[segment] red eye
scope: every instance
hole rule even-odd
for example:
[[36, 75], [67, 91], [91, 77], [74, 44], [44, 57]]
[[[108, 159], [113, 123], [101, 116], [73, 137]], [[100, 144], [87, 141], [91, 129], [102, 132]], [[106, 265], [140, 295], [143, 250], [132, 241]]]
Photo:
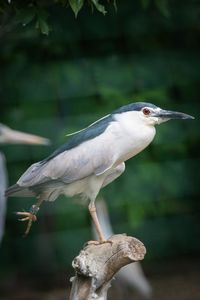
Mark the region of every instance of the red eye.
[[150, 114], [150, 110], [148, 108], [144, 108], [143, 111], [144, 116], [145, 115], [149, 115]]

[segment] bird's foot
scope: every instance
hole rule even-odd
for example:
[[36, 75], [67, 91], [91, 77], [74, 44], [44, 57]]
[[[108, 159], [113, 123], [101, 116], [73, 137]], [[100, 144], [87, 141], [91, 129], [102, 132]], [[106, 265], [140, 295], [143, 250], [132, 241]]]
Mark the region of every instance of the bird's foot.
[[113, 242], [112, 241], [108, 239], [109, 240], [98, 240], [100, 241], [96, 240], [92, 240], [87, 242], [86, 245], [99, 245], [107, 243], [110, 243], [112, 246]]
[[36, 215], [34, 213], [28, 212], [16, 212], [17, 215], [23, 217], [17, 220], [22, 221], [28, 221], [27, 227], [25, 232], [24, 235], [25, 236], [27, 236], [29, 232], [33, 222], [35, 222], [37, 219]]

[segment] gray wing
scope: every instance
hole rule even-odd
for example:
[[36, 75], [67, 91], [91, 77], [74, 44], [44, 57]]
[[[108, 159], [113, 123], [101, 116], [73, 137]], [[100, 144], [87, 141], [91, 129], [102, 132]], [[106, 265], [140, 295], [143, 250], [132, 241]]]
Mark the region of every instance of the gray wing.
[[113, 154], [113, 144], [106, 141], [111, 138], [109, 131], [106, 135], [106, 140], [105, 139], [105, 134], [99, 136], [91, 140], [85, 142], [69, 150], [67, 150], [59, 154], [48, 161], [40, 162], [33, 164], [21, 177], [18, 181], [17, 184], [22, 187], [29, 187], [37, 185], [54, 180], [58, 182], [59, 181], [66, 183], [71, 183], [78, 180], [82, 179], [93, 174], [97, 175], [97, 176], [102, 174], [112, 167], [116, 161], [115, 157]]

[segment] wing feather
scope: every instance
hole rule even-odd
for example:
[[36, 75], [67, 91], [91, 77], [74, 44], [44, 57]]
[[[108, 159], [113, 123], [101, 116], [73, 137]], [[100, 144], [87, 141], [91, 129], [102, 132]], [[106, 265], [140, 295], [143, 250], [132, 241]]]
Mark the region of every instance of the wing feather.
[[113, 156], [113, 147], [112, 143], [107, 143], [106, 141], [111, 138], [111, 132], [106, 128], [107, 134], [102, 134], [93, 139], [87, 141], [81, 144], [74, 148], [65, 151], [59, 154], [51, 159], [47, 161], [43, 161], [33, 164], [20, 178], [17, 183], [19, 185], [25, 187], [29, 187], [37, 185], [53, 180], [58, 180], [63, 182], [67, 184], [80, 180], [93, 174], [99, 176], [112, 167], [116, 160]]

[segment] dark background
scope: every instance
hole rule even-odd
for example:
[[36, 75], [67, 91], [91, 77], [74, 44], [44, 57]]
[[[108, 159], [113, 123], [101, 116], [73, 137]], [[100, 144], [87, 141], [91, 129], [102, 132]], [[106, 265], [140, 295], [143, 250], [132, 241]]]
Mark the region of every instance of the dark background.
[[[12, 27], [7, 30], [1, 29], [0, 42], [0, 121], [14, 128], [47, 137], [52, 140], [52, 147], [17, 146], [0, 146], [6, 157], [10, 184], [14, 183], [30, 164], [44, 158], [59, 145], [66, 140], [66, 134], [80, 129], [118, 107], [136, 101], [147, 101], [167, 109], [182, 111], [195, 116], [195, 121], [172, 121], [157, 127], [157, 134], [153, 143], [143, 152], [126, 163], [126, 172], [118, 179], [101, 192], [108, 204], [113, 228], [116, 233], [126, 233], [142, 240], [148, 250], [143, 266], [158, 295], [153, 299], [173, 299], [172, 295], [165, 298], [167, 286], [174, 286], [167, 281], [178, 273], [180, 288], [174, 287], [175, 299], [198, 299], [197, 282], [200, 244], [199, 167], [199, 96], [200, 92], [199, 27], [200, 7], [198, 1], [168, 1], [168, 11], [162, 10], [152, 1], [145, 10], [139, 1], [117, 1], [117, 13], [110, 4], [106, 16], [86, 8], [81, 11], [76, 20], [71, 10], [56, 5], [49, 8], [51, 30], [48, 36], [42, 34], [30, 24], [24, 27], [20, 24]], [[44, 203], [38, 215], [39, 219], [26, 239], [21, 238], [26, 224], [19, 223], [13, 212], [30, 208], [35, 199], [8, 198], [8, 206], [5, 235], [0, 250], [0, 267], [1, 285], [0, 290], [5, 299], [51, 299], [34, 292], [59, 288], [64, 290], [68, 283], [67, 279], [73, 274], [71, 262], [87, 240], [91, 239], [90, 218], [86, 207], [78, 205], [76, 200], [59, 197], [55, 203]], [[192, 273], [191, 286], [186, 287], [190, 280], [184, 276]], [[28, 289], [24, 296], [16, 292], [18, 288], [22, 291]], [[60, 296], [52, 296], [52, 299], [62, 299], [62, 291]], [[184, 289], [191, 292], [181, 294]], [[163, 289], [163, 294], [156, 291]]]

